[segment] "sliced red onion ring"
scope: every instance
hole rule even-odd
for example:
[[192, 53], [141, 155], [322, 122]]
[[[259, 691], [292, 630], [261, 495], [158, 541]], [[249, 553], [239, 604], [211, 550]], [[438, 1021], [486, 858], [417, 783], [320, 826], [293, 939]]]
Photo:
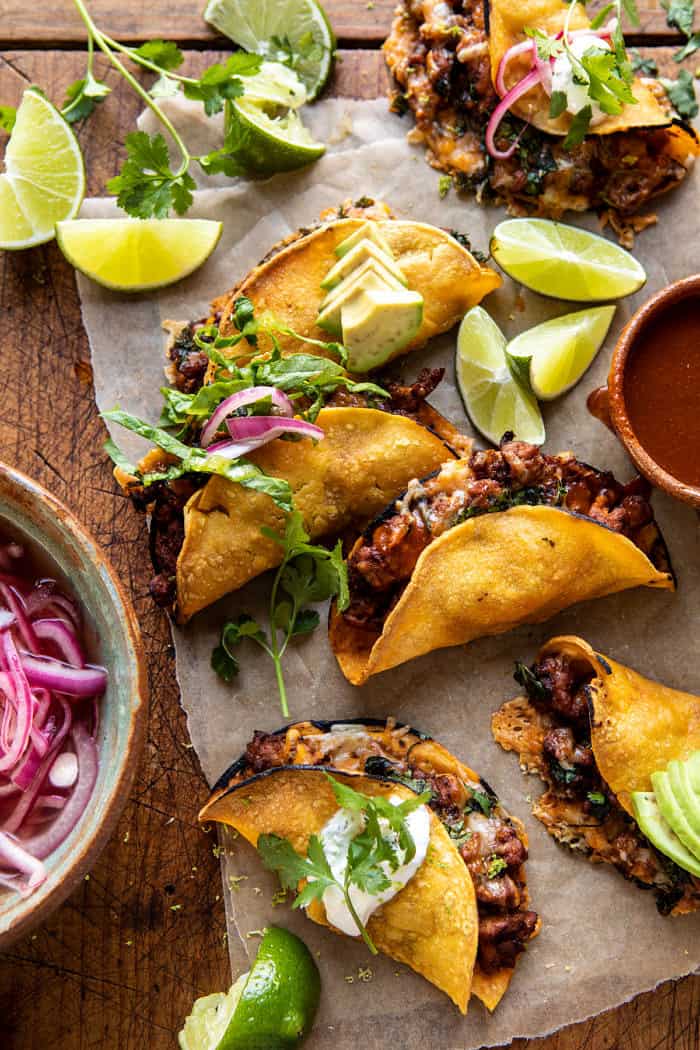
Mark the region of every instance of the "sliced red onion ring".
[[540, 82], [539, 72], [532, 70], [522, 80], [506, 93], [491, 115], [486, 131], [485, 140], [487, 149], [490, 155], [497, 159], [508, 159], [514, 153], [517, 148], [522, 131], [508, 149], [504, 151], [499, 150], [495, 144], [495, 135], [502, 120], [516, 101]]
[[13, 613], [24, 645], [34, 654], [39, 653], [39, 644], [32, 625], [26, 615], [24, 601], [20, 593], [0, 582], [0, 594], [11, 612]]
[[72, 696], [88, 697], [103, 693], [107, 683], [107, 672], [102, 668], [89, 665], [82, 668], [77, 668], [58, 660], [45, 656], [35, 656], [23, 651], [21, 655], [21, 665], [31, 685], [42, 687]]
[[212, 443], [217, 431], [227, 417], [235, 411], [250, 404], [254, 404], [269, 397], [272, 403], [280, 412], [284, 416], [293, 417], [294, 410], [292, 401], [285, 393], [276, 387], [268, 386], [259, 386], [240, 391], [225, 399], [216, 409], [202, 430], [200, 440], [201, 446], [206, 448]]
[[[5, 752], [0, 759], [0, 772], [14, 769], [25, 751], [30, 735], [35, 704], [10, 630], [1, 630], [0, 635], [0, 656], [5, 668], [12, 678], [15, 686], [15, 706], [11, 709], [10, 704], [6, 702], [3, 718], [2, 735]], [[13, 723], [12, 739], [9, 741], [8, 711]]]
[[505, 83], [505, 74], [508, 66], [513, 59], [519, 55], [534, 51], [536, 52], [536, 41], [533, 39], [529, 39], [514, 45], [505, 52], [500, 61], [495, 80], [495, 86], [499, 96], [503, 97], [507, 94], [508, 90]]
[[17, 882], [12, 884], [20, 893], [24, 897], [29, 895], [46, 880], [46, 870], [41, 860], [25, 849], [22, 845], [0, 830], [0, 864], [5, 868], [14, 869], [20, 873], [28, 876], [26, 883]]
[[232, 439], [246, 441], [257, 440], [261, 445], [285, 433], [292, 433], [318, 440], [324, 438], [324, 431], [319, 427], [302, 419], [292, 418], [283, 418], [272, 416], [252, 416], [227, 419], [226, 424]]
[[43, 760], [32, 784], [23, 794], [9, 818], [5, 822], [4, 827], [7, 832], [16, 832], [22, 825], [26, 817], [31, 814], [35, 801], [43, 786], [46, 777], [72, 725], [73, 719], [72, 712], [68, 703], [62, 698], [59, 702], [63, 711], [63, 721], [51, 744], [50, 748]]
[[75, 633], [62, 619], [41, 619], [34, 622], [33, 627], [38, 641], [49, 641], [53, 643], [62, 655], [65, 662], [74, 667], [81, 668], [85, 665], [84, 653]]
[[21, 845], [36, 858], [43, 860], [59, 846], [71, 832], [81, 817], [87, 806], [97, 778], [98, 762], [96, 743], [81, 723], [74, 723], [72, 733], [72, 738], [78, 760], [78, 780], [66, 804], [49, 828], [29, 838], [21, 840]]

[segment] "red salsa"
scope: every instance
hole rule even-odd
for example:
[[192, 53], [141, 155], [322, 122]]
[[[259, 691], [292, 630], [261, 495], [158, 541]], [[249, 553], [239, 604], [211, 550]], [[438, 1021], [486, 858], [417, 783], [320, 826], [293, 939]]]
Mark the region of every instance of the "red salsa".
[[700, 297], [688, 297], [670, 306], [645, 327], [632, 351], [625, 371], [624, 396], [628, 417], [637, 440], [654, 461], [677, 480], [692, 486], [700, 486]]

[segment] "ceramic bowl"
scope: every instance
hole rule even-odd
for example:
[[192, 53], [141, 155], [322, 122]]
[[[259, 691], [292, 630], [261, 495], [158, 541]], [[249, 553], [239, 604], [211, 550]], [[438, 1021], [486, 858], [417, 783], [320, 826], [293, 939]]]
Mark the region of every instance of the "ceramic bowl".
[[678, 281], [663, 289], [646, 302], [633, 316], [621, 333], [613, 353], [607, 386], [593, 392], [589, 400], [590, 410], [616, 433], [638, 470], [654, 485], [680, 500], [700, 509], [700, 488], [686, 484], [671, 475], [654, 460], [638, 440], [632, 427], [625, 402], [624, 390], [626, 369], [640, 337], [650, 323], [683, 299], [700, 296], [700, 273]]
[[34, 893], [23, 899], [17, 893], [0, 889], [0, 946], [4, 947], [48, 916], [71, 892], [87, 872], [110, 837], [130, 791], [145, 733], [147, 709], [147, 681], [139, 631], [133, 608], [99, 545], [65, 506], [41, 486], [19, 472], [0, 464], [0, 533], [27, 543], [35, 554], [78, 601], [84, 614], [91, 660], [106, 667], [109, 677], [108, 689], [100, 702], [100, 719], [98, 732], [99, 772], [92, 799], [75, 828], [58, 849], [45, 860], [48, 878]]

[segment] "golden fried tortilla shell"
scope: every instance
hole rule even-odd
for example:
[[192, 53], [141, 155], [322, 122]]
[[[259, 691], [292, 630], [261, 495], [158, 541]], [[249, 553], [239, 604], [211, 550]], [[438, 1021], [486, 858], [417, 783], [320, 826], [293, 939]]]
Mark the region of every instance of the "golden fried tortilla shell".
[[[478, 919], [474, 887], [467, 869], [439, 819], [431, 812], [431, 833], [427, 858], [417, 873], [393, 899], [381, 907], [369, 920], [368, 931], [379, 950], [397, 961], [408, 965], [449, 996], [464, 1014], [467, 1009], [478, 942]], [[317, 833], [338, 808], [331, 786], [322, 770], [277, 768], [213, 798], [200, 812], [199, 821], [217, 820], [230, 825], [254, 845], [261, 834], [275, 834], [290, 840], [296, 851], [305, 853], [310, 835]], [[408, 788], [359, 776], [334, 774], [337, 779], [347, 782], [367, 795], [396, 795], [414, 797]], [[307, 912], [309, 919], [329, 926], [322, 903], [314, 902]]]
[[[523, 0], [516, 4], [509, 0], [489, 0], [489, 46], [491, 59], [492, 77], [494, 84], [501, 59], [512, 46], [527, 39], [525, 28], [536, 28], [553, 37], [563, 29], [569, 6], [557, 0]], [[590, 127], [589, 134], [603, 135], [638, 127], [669, 126], [672, 118], [670, 107], [662, 88], [636, 76], [632, 85], [632, 93], [637, 101], [633, 104], [626, 104], [619, 115], [607, 115], [604, 119]], [[512, 108], [513, 112], [539, 129], [552, 135], [567, 135], [573, 117], [566, 113], [556, 118], [549, 117], [549, 98], [541, 86], [537, 85], [518, 100]], [[506, 87], [511, 88], [530, 70], [531, 57], [527, 54], [510, 62], [506, 78]], [[576, 4], [569, 24], [572, 31], [589, 28], [590, 21], [582, 4]], [[693, 140], [689, 133], [685, 133], [689, 145]]]
[[632, 815], [631, 792], [652, 790], [651, 773], [665, 768], [671, 759], [684, 760], [700, 747], [700, 697], [677, 691], [643, 677], [638, 673], [595, 652], [589, 644], [581, 638], [569, 636], [551, 639], [540, 652], [540, 658], [557, 653], [564, 653], [574, 660], [581, 660], [589, 665], [596, 675], [590, 686], [590, 695], [593, 711], [591, 726], [591, 742], [599, 771], [625, 810]]
[[657, 570], [644, 553], [628, 539], [596, 523], [557, 508], [545, 506], [517, 506], [506, 511], [484, 514], [449, 529], [422, 552], [406, 589], [387, 618], [379, 637], [350, 626], [336, 610], [331, 616], [330, 641], [343, 672], [351, 683], [361, 685], [371, 676], [438, 648], [465, 644], [477, 638], [503, 633], [523, 624], [541, 622], [573, 604], [637, 586], [674, 589], [672, 575]]
[[[389, 501], [402, 493], [412, 478], [423, 477], [437, 469], [445, 459], [446, 448], [440, 438], [410, 418], [366, 408], [325, 408], [320, 412], [317, 421], [326, 436], [315, 444], [308, 438], [296, 443], [277, 439], [252, 453], [249, 458], [267, 474], [289, 480], [296, 508], [302, 513], [307, 531], [313, 540], [338, 533], [350, 525], [370, 521]], [[185, 622], [198, 611], [280, 562], [281, 547], [261, 534], [261, 525], [284, 532], [285, 515], [268, 495], [214, 476], [191, 497], [185, 509], [185, 538], [177, 563], [177, 610], [179, 622]]]
[[[420, 292], [424, 299], [423, 321], [415, 338], [400, 351], [401, 355], [424, 345], [434, 336], [447, 331], [460, 321], [468, 309], [477, 304], [491, 291], [501, 284], [501, 279], [493, 269], [482, 265], [449, 233], [429, 224], [409, 221], [390, 220], [379, 222], [379, 226], [407, 280], [410, 289]], [[216, 305], [223, 313], [220, 328], [222, 335], [234, 335], [236, 331], [229, 319], [235, 299], [244, 295], [253, 302], [257, 318], [269, 311], [299, 334], [326, 341], [330, 338], [328, 333], [316, 327], [316, 319], [326, 292], [320, 287], [321, 282], [337, 260], [333, 249], [365, 222], [359, 219], [341, 219], [324, 225], [290, 244], [253, 269], [225, 302], [218, 300]], [[300, 343], [290, 337], [279, 336], [283, 352], [299, 351]], [[229, 352], [236, 356], [250, 356], [251, 348], [244, 342]], [[272, 348], [266, 336], [260, 336], [258, 349], [265, 351]]]

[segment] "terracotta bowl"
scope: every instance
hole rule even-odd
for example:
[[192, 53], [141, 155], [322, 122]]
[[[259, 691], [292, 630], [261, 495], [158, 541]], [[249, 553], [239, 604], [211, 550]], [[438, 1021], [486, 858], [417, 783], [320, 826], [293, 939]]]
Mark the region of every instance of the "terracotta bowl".
[[27, 899], [0, 887], [0, 947], [4, 947], [48, 916], [71, 892], [87, 872], [110, 837], [130, 791], [145, 732], [147, 709], [147, 681], [139, 631], [133, 608], [100, 547], [67, 508], [40, 485], [20, 473], [0, 464], [0, 531], [28, 545], [80, 603], [84, 613], [90, 658], [108, 669], [109, 685], [100, 703], [100, 721], [98, 733], [99, 765], [98, 777], [89, 806], [67, 839], [45, 862], [49, 878]]
[[616, 433], [639, 471], [654, 485], [680, 500], [700, 509], [700, 488], [686, 484], [671, 475], [655, 461], [637, 439], [628, 416], [624, 391], [626, 369], [640, 337], [650, 323], [683, 299], [700, 296], [700, 273], [676, 282], [657, 293], [637, 311], [621, 333], [614, 351], [607, 385], [592, 394], [589, 403], [592, 411]]

